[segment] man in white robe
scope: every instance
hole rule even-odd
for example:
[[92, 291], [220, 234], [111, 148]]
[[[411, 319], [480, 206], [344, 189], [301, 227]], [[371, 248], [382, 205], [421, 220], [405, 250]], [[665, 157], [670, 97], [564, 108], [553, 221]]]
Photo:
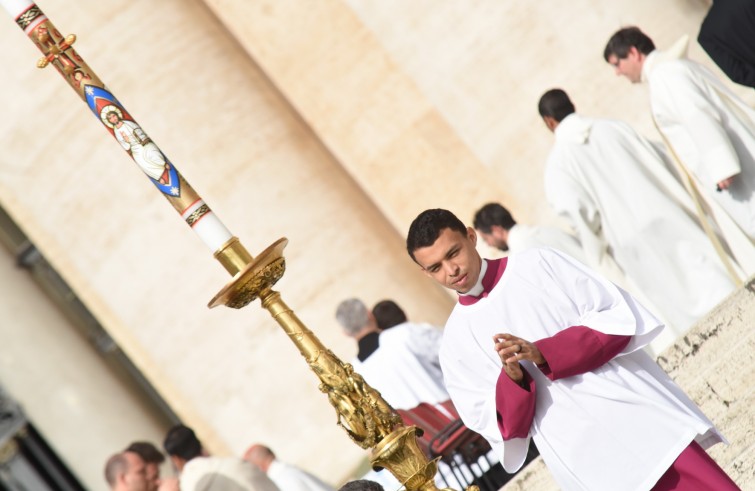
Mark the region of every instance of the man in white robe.
[[742, 257], [753, 250], [752, 242], [742, 243], [741, 233], [755, 241], [755, 111], [734, 94], [708, 68], [686, 58], [687, 38], [683, 38], [667, 52], [658, 51], [650, 38], [635, 26], [618, 30], [611, 38], [604, 51], [604, 59], [615, 67], [617, 75], [625, 76], [633, 83], [648, 82], [652, 114], [660, 131], [681, 163], [694, 178], [703, 196], [707, 201], [720, 207], [742, 231], [732, 230], [717, 217], [729, 244], [747, 275], [755, 273], [751, 257]]
[[312, 474], [295, 466], [279, 460], [271, 449], [265, 445], [255, 444], [248, 448], [244, 455], [244, 460], [254, 465], [266, 473], [268, 477], [272, 480], [281, 491], [335, 491], [334, 489]]
[[712, 244], [694, 218], [687, 213], [673, 195], [684, 196], [680, 186], [666, 169], [662, 156], [650, 142], [639, 135], [628, 125], [619, 121], [587, 118], [577, 114], [567, 94], [561, 89], [551, 89], [539, 101], [539, 112], [547, 127], [554, 132], [556, 141], [545, 167], [545, 191], [548, 202], [556, 213], [567, 218], [576, 231], [584, 249], [588, 265], [597, 270], [606, 255], [611, 255], [633, 286], [651, 301], [653, 307], [671, 327], [675, 336], [667, 336], [652, 345], [656, 354], [686, 331], [735, 288]]
[[537, 226], [526, 225], [516, 222], [509, 210], [498, 203], [488, 203], [479, 209], [474, 216], [473, 225], [479, 235], [488, 246], [512, 253], [520, 252], [533, 247], [552, 247], [565, 253], [581, 262], [586, 263], [586, 259], [579, 242], [575, 237], [555, 227]]
[[[372, 387], [394, 408], [400, 410], [409, 410], [424, 402], [432, 404], [447, 414], [441, 403], [451, 399], [445, 387], [439, 361], [439, 351], [442, 339], [442, 330], [432, 325], [409, 322], [403, 311], [395, 302], [388, 300], [378, 302], [370, 312], [360, 299], [352, 298], [341, 302], [337, 308], [336, 318], [346, 335], [355, 339], [358, 344], [358, 354], [351, 362], [355, 370]], [[450, 468], [440, 461], [436, 484], [443, 487], [443, 480], [455, 479]], [[368, 477], [373, 480], [378, 474], [382, 481], [391, 485], [400, 484], [386, 470]], [[483, 472], [488, 469], [485, 461], [479, 461]], [[466, 468], [462, 468], [465, 477], [471, 479]]]
[[437, 404], [451, 399], [444, 386], [438, 356], [442, 334], [441, 329], [430, 325], [408, 322], [402, 311], [403, 320], [381, 330], [375, 317], [359, 299], [352, 298], [341, 302], [335, 316], [347, 335], [356, 339], [360, 350], [352, 363], [354, 370], [362, 376], [368, 384], [380, 392], [383, 398], [395, 409], [410, 409], [422, 402]]
[[163, 446], [175, 468], [179, 471], [179, 486], [181, 491], [285, 491], [280, 489], [258, 468], [240, 458], [209, 456], [191, 428], [178, 424], [171, 428], [166, 435]]
[[531, 437], [546, 464], [563, 490], [630, 491], [685, 489], [711, 489], [732, 491], [739, 488], [702, 449], [724, 440], [712, 424], [664, 371], [641, 349], [663, 328], [662, 324], [627, 293], [562, 253], [549, 249], [533, 249], [498, 260], [482, 260], [476, 250], [476, 234], [448, 210], [435, 209], [422, 212], [412, 223], [406, 240], [408, 253], [427, 275], [445, 287], [459, 292], [459, 300], [446, 325], [440, 357], [447, 388], [466, 425], [484, 436], [498, 452], [505, 469], [511, 473], [521, 467]]

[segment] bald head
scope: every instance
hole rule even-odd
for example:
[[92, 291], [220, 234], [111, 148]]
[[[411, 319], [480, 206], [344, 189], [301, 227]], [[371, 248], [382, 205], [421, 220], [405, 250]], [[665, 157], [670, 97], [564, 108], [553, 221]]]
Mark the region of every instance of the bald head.
[[270, 465], [276, 458], [272, 450], [268, 447], [261, 444], [254, 444], [248, 448], [243, 457], [246, 461], [256, 466], [266, 473]]
[[104, 474], [107, 482], [111, 490], [116, 491], [148, 491], [149, 488], [146, 473], [145, 463], [139, 455], [130, 451], [124, 451], [110, 457], [106, 463]]
[[111, 488], [115, 486], [118, 476], [122, 475], [128, 470], [128, 461], [125, 455], [126, 452], [122, 452], [111, 456], [106, 463], [104, 471], [106, 481]]

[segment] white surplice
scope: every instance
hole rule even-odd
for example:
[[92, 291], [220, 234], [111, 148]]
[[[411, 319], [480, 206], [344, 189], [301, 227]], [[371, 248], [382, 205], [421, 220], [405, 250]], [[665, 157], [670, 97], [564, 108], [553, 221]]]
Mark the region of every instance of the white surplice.
[[272, 461], [267, 470], [267, 475], [276, 485], [282, 491], [336, 491], [332, 488], [317, 477], [293, 465], [277, 460]]
[[[563, 490], [638, 491], [649, 490], [694, 438], [704, 449], [724, 440], [704, 414], [642, 349], [663, 327], [655, 317], [628, 294], [583, 265], [552, 249], [531, 249], [509, 257], [503, 276], [487, 295], [472, 305], [457, 304], [447, 322], [440, 357], [447, 388], [465, 424], [485, 437], [500, 457], [505, 469], [511, 473], [522, 466], [531, 437], [557, 482]], [[569, 327], [582, 325], [606, 334], [633, 336], [621, 353], [598, 369], [551, 382], [532, 362], [522, 361], [522, 366], [536, 382], [535, 414], [528, 437], [503, 441], [498, 428], [495, 400], [496, 384], [503, 367], [492, 340], [495, 334], [507, 332], [533, 342], [551, 336]]]
[[406, 322], [382, 331], [379, 336], [379, 347], [365, 361], [354, 360], [352, 363], [356, 372], [360, 374], [370, 386], [378, 390], [386, 401], [395, 409], [410, 409], [422, 402], [434, 404], [445, 401], [450, 398], [444, 386], [438, 357], [442, 336], [442, 329], [431, 325]]
[[[590, 266], [597, 270], [607, 254], [612, 256], [636, 289], [642, 293], [677, 335], [683, 333], [735, 288], [713, 247], [697, 222], [680, 204], [687, 196], [668, 171], [661, 155], [652, 144], [623, 122], [583, 117], [575, 113], [562, 120], [554, 132], [556, 141], [545, 168], [545, 189], [548, 202], [555, 211], [568, 219], [576, 231]], [[670, 336], [664, 339], [664, 344], [674, 340]], [[664, 346], [654, 346], [656, 352]]]
[[586, 260], [581, 246], [577, 238], [555, 227], [535, 226], [516, 224], [508, 230], [507, 242], [510, 253], [517, 253], [535, 247], [551, 247], [561, 251], [586, 264]]
[[278, 488], [268, 476], [256, 466], [239, 458], [210, 456], [208, 457], [195, 457], [186, 463], [180, 474], [179, 484], [182, 491], [285, 491]]
[[[648, 83], [652, 113], [660, 130], [685, 166], [695, 178], [698, 186], [706, 199], [715, 203], [733, 220], [750, 239], [755, 239], [755, 111], [740, 99], [707, 68], [686, 58], [687, 40], [683, 38], [667, 52], [655, 50], [648, 55], [643, 65], [642, 78]], [[742, 237], [734, 237], [737, 231], [724, 229], [724, 233], [731, 245], [740, 264], [747, 274], [755, 273], [751, 254], [753, 247], [752, 242], [741, 243]], [[728, 190], [716, 192], [718, 182], [738, 173]]]

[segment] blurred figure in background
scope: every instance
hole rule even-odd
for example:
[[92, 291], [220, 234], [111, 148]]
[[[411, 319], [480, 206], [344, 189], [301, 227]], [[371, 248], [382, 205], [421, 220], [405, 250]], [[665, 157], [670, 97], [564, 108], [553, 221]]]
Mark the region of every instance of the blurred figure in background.
[[244, 460], [254, 465], [262, 470], [278, 487], [282, 491], [334, 491], [334, 489], [315, 476], [297, 467], [278, 460], [273, 452], [269, 447], [259, 444], [254, 444], [244, 453]]
[[149, 442], [143, 441], [137, 441], [130, 444], [125, 451], [133, 452], [139, 455], [145, 463], [146, 469], [146, 475], [150, 491], [172, 491], [178, 489], [178, 479], [175, 477], [160, 478], [160, 465], [166, 460], [164, 455], [156, 446]]
[[233, 457], [219, 457], [209, 456], [191, 428], [178, 424], [169, 430], [165, 438], [163, 445], [175, 467], [180, 472], [179, 483], [181, 491], [282, 491], [258, 468], [242, 459]]
[[652, 303], [673, 331], [674, 336], [663, 337], [662, 344], [654, 343], [653, 348], [657, 353], [689, 328], [735, 288], [712, 244], [698, 224], [673, 197], [686, 198], [684, 191], [667, 170], [662, 156], [652, 144], [623, 122], [585, 117], [577, 113], [567, 94], [562, 89], [551, 89], [542, 96], [538, 105], [539, 112], [549, 130], [553, 132], [556, 140], [545, 168], [545, 188], [547, 200], [556, 213], [568, 219], [576, 230], [590, 266], [598, 270], [607, 256], [613, 258], [629, 279]]
[[474, 215], [473, 225], [482, 239], [488, 246], [514, 253], [534, 247], [552, 247], [568, 254], [581, 262], [586, 263], [584, 254], [577, 238], [557, 228], [553, 227], [523, 225], [515, 221], [509, 210], [498, 203], [488, 203], [478, 210]]
[[[368, 384], [380, 392], [384, 399], [396, 409], [410, 409], [422, 402], [437, 404], [450, 398], [445, 388], [438, 358], [438, 352], [442, 336], [442, 330], [434, 326], [409, 322], [401, 308], [391, 300], [382, 301], [375, 306], [374, 313], [369, 311], [361, 300], [353, 298], [342, 301], [337, 308], [336, 317], [346, 334], [358, 340], [359, 352], [353, 363], [354, 370], [362, 376]], [[381, 322], [385, 330], [378, 327]]]
[[683, 173], [690, 175], [707, 207], [715, 220], [746, 277], [755, 273], [755, 249], [752, 242], [755, 238], [755, 111], [728, 88], [706, 67], [687, 58], [688, 38], [684, 36], [666, 51], [657, 50], [652, 40], [637, 27], [627, 27], [616, 32], [609, 40], [604, 51], [604, 59], [615, 68], [616, 74], [626, 77], [633, 83], [647, 82], [652, 116]]
[[127, 451], [123, 451], [112, 456], [107, 460], [104, 471], [105, 478], [111, 491], [151, 491], [147, 478], [146, 467], [145, 463], [139, 455], [133, 452]]

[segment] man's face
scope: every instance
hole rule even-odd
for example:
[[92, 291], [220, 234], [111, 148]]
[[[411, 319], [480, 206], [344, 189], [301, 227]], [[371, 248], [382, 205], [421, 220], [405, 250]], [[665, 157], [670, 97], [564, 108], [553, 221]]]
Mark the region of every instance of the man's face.
[[442, 230], [438, 238], [431, 246], [421, 248], [414, 251], [414, 258], [426, 274], [445, 287], [461, 293], [466, 293], [476, 284], [480, 273], [481, 259], [475, 248], [476, 240], [476, 235], [473, 229], [468, 228], [466, 234], [446, 228]]
[[632, 47], [625, 58], [620, 59], [614, 54], [610, 55], [608, 61], [613, 67], [614, 65], [616, 75], [624, 76], [633, 83], [639, 83], [641, 80], [642, 69], [645, 56], [634, 47]]
[[498, 226], [492, 226], [489, 233], [482, 232], [481, 230], [477, 230], [477, 233], [488, 246], [493, 247], [505, 252], [509, 250], [508, 244], [507, 244], [505, 232], [502, 227]]
[[136, 454], [130, 452], [126, 452], [126, 457], [129, 463], [128, 469], [122, 477], [126, 489], [130, 491], [149, 491], [149, 484], [147, 478], [147, 470], [146, 465], [142, 459]]
[[159, 465], [155, 463], [145, 463], [146, 471], [146, 478], [148, 486], [148, 491], [155, 491], [158, 489], [160, 480], [159, 481], [160, 475]]

